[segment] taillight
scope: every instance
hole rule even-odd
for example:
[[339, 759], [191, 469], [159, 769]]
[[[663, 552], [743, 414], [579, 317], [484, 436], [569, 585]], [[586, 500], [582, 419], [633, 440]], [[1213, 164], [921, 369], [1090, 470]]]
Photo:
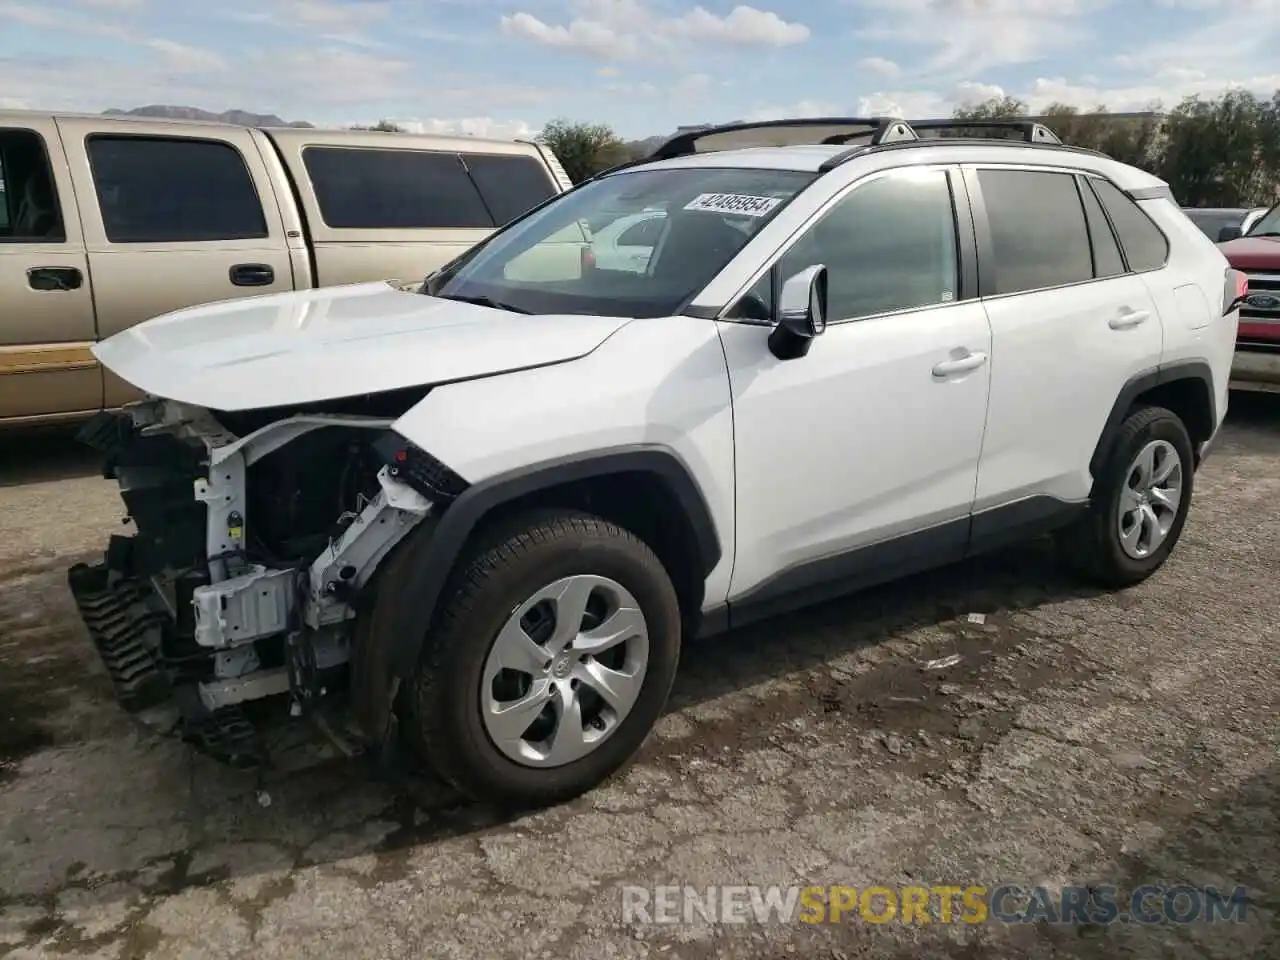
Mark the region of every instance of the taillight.
[[1248, 277], [1244, 272], [1233, 268], [1227, 268], [1225, 275], [1223, 309], [1223, 316], [1228, 315], [1237, 309], [1248, 295]]
[[596, 258], [592, 249], [590, 246], [584, 245], [581, 249], [581, 255], [580, 264], [582, 272], [585, 273], [594, 269], [596, 265]]

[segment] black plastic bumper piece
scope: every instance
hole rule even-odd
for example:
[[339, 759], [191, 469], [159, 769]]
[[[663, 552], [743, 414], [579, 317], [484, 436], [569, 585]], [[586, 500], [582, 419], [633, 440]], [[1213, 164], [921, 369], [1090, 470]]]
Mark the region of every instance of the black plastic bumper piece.
[[93, 565], [77, 564], [68, 571], [68, 582], [82, 618], [112, 682], [119, 704], [155, 732], [168, 736], [177, 735], [202, 754], [239, 769], [252, 769], [267, 765], [268, 759], [257, 732], [240, 706], [229, 706], [210, 712], [201, 701], [195, 683], [173, 684], [158, 654], [169, 614], [148, 602], [147, 588], [120, 572], [110, 550], [107, 561]]
[[171, 687], [155, 656], [164, 614], [149, 606], [142, 591], [135, 582], [113, 576], [106, 563], [92, 565], [78, 564], [68, 571], [68, 581], [83, 620], [113, 683], [118, 701], [128, 712], [136, 713], [161, 704], [172, 696]]

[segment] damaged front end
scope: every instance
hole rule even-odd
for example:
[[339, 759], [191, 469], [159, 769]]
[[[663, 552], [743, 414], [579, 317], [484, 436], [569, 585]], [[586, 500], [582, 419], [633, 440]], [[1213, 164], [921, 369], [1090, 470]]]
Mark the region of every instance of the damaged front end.
[[[323, 715], [349, 683], [355, 624], [365, 589], [383, 559], [409, 532], [434, 521], [439, 507], [457, 495], [466, 484], [389, 429], [413, 398], [384, 397], [348, 412], [272, 411], [221, 413], [166, 400], [148, 400], [92, 419], [79, 436], [105, 456], [104, 476], [116, 479], [135, 534], [111, 536], [103, 562], [70, 569], [70, 587], [123, 707], [165, 733], [176, 733], [209, 755], [238, 766], [259, 766], [267, 760], [250, 709], [274, 700], [285, 713]], [[364, 732], [347, 723], [339, 733], [326, 719], [329, 734], [359, 748]]]

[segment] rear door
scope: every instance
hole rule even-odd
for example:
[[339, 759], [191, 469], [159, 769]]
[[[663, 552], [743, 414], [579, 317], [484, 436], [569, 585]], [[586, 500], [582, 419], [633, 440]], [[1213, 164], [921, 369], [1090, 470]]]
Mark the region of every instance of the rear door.
[[53, 119], [25, 118], [20, 123], [0, 124], [0, 261], [0, 420], [96, 411], [102, 403], [102, 375], [89, 349], [95, 337], [93, 304], [85, 246], [71, 182]]
[[1028, 511], [1052, 511], [1060, 504], [1084, 501], [1091, 491], [1090, 460], [1118, 394], [1131, 377], [1159, 365], [1164, 335], [1155, 303], [1141, 277], [1127, 268], [1110, 225], [1086, 178], [1065, 170], [995, 166], [966, 168], [979, 239], [981, 288], [993, 332], [990, 404], [978, 475], [973, 534], [975, 541], [1000, 532], [986, 529], [982, 510], [1025, 500]]
[[[89, 268], [93, 276], [99, 335], [102, 339], [142, 321], [173, 310], [209, 302], [292, 290], [294, 284], [285, 231], [267, 173], [248, 128], [188, 126], [126, 121], [76, 120], [59, 120], [83, 214]], [[137, 392], [107, 372], [104, 390], [107, 407], [136, 398]]]

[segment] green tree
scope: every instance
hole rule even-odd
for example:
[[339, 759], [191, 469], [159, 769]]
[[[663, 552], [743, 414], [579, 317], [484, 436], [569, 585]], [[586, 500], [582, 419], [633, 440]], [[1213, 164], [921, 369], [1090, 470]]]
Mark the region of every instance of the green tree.
[[1152, 171], [1158, 163], [1157, 148], [1160, 129], [1159, 103], [1149, 105], [1146, 111], [1138, 114], [1112, 114], [1103, 106], [1098, 106], [1085, 113], [1071, 105], [1055, 103], [1045, 108], [1039, 117], [1064, 143], [1100, 151], [1122, 162]]
[[403, 128], [393, 122], [386, 120], [381, 120], [377, 123], [370, 126], [354, 126], [350, 129], [382, 132], [401, 133], [405, 132]]
[[1158, 172], [1169, 184], [1181, 204], [1194, 206], [1238, 206], [1273, 203], [1280, 171], [1276, 164], [1280, 135], [1277, 125], [1277, 96], [1264, 102], [1248, 91], [1234, 90], [1208, 102], [1197, 97], [1186, 98], [1168, 117], [1165, 140]]
[[549, 147], [562, 164], [571, 181], [577, 183], [601, 171], [629, 159], [628, 148], [607, 124], [577, 123], [558, 118], [547, 123], [537, 138]]
[[998, 96], [979, 103], [958, 107], [953, 114], [953, 119], [974, 121], [1011, 119], [1028, 116], [1028, 107], [1026, 103], [1012, 96]]

